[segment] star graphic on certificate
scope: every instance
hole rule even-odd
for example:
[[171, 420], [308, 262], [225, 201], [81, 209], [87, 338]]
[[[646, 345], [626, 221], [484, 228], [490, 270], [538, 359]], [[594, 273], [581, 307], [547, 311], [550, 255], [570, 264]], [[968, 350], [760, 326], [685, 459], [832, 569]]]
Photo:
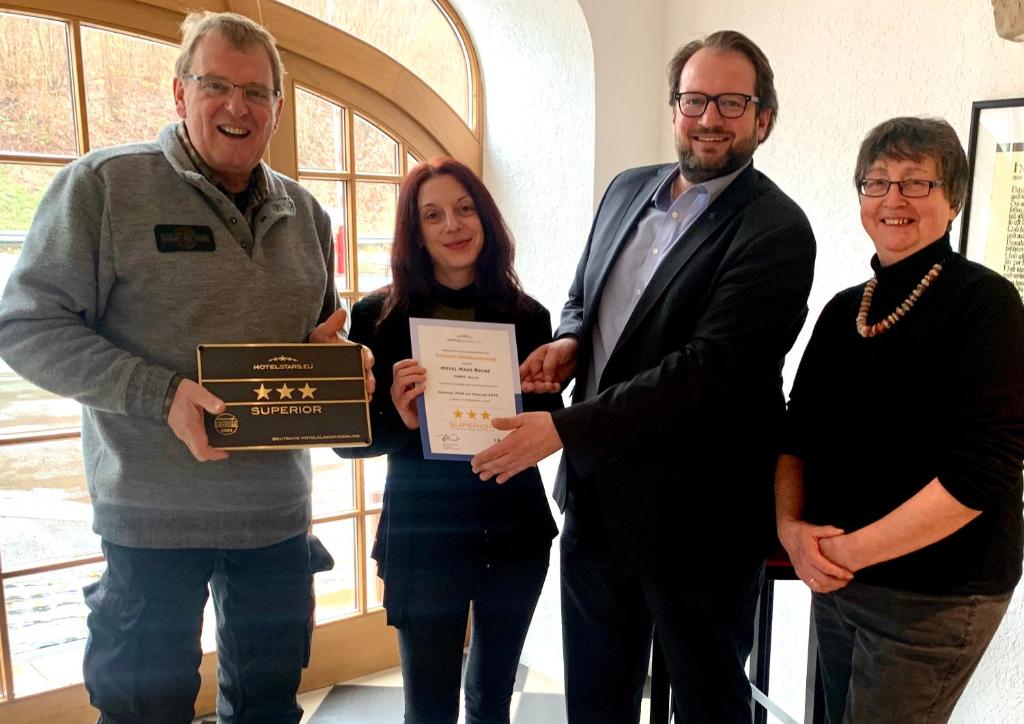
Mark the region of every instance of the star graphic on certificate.
[[288, 387], [287, 382], [283, 382], [281, 387], [275, 389], [280, 395], [280, 399], [292, 399], [292, 393], [295, 389]]
[[468, 416], [470, 419], [474, 419], [477, 417], [477, 413], [475, 411], [471, 410], [468, 412]]
[[488, 421], [491, 417], [490, 413], [486, 411], [485, 411], [481, 413], [482, 420], [483, 419]]
[[311, 387], [307, 381], [304, 386], [298, 389], [302, 395], [302, 399], [314, 399], [314, 393], [318, 388]]
[[266, 387], [262, 382], [259, 388], [253, 388], [253, 390], [257, 395], [257, 401], [265, 399], [270, 400], [270, 394], [271, 389]]
[[455, 418], [462, 418], [463, 414], [461, 410], [456, 409], [453, 414]]

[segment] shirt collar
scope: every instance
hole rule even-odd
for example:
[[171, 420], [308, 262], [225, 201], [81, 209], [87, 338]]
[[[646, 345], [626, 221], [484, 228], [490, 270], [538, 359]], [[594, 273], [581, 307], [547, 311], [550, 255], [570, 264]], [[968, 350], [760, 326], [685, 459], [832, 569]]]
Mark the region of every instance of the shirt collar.
[[[714, 178], [702, 183], [694, 185], [683, 194], [693, 191], [693, 194], [708, 195], [708, 205], [715, 201], [738, 176], [751, 165], [752, 161], [748, 160], [742, 167], [731, 173], [724, 176]], [[672, 205], [671, 189], [680, 172], [679, 167], [675, 166], [666, 175], [652, 195], [651, 204], [656, 208], [662, 211], [667, 211]]]
[[[175, 131], [185, 152], [197, 171], [234, 202], [237, 193], [230, 191], [217, 181], [214, 172], [202, 158], [191, 142], [184, 121], [177, 123]], [[249, 208], [257, 206], [269, 195], [269, 185], [262, 164], [258, 164], [251, 174], [247, 188], [242, 193], [249, 193]]]

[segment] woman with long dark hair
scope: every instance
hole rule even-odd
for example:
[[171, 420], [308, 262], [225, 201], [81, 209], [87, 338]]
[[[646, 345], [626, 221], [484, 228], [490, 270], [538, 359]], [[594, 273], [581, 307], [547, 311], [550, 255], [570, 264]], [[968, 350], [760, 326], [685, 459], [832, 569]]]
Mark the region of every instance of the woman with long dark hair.
[[[465, 678], [466, 722], [473, 724], [509, 721], [509, 706], [518, 660], [547, 570], [550, 544], [556, 530], [537, 468], [529, 468], [500, 485], [480, 481], [467, 462], [424, 460], [416, 401], [427, 383], [426, 370], [412, 358], [409, 317], [419, 317], [514, 324], [520, 361], [551, 338], [549, 312], [523, 292], [513, 267], [514, 250], [511, 236], [491, 195], [471, 170], [455, 160], [443, 158], [416, 165], [401, 184], [391, 264], [393, 283], [353, 305], [350, 339], [368, 346], [374, 351], [377, 389], [391, 391], [371, 401], [373, 444], [370, 448], [338, 450], [343, 456], [389, 455], [382, 513], [372, 554], [384, 583], [384, 603], [389, 623], [398, 629], [404, 683], [407, 724], [457, 722], [460, 678], [468, 612], [472, 609], [472, 634]], [[525, 410], [551, 409], [562, 404], [557, 394], [523, 395]]]

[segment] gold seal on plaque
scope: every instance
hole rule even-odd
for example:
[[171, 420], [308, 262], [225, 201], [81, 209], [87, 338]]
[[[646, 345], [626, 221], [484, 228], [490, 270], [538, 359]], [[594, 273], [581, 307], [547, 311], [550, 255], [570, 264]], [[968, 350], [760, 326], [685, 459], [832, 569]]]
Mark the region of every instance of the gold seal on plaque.
[[234, 415], [229, 413], [223, 413], [214, 418], [214, 428], [216, 432], [224, 436], [229, 436], [234, 434], [238, 430], [239, 424], [238, 418]]

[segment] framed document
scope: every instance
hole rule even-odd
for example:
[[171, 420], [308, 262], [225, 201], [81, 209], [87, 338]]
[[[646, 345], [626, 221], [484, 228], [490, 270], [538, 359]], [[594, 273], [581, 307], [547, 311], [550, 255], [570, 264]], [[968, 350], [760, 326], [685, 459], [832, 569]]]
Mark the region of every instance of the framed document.
[[371, 441], [368, 405], [363, 374], [361, 346], [353, 344], [305, 344], [204, 344], [197, 348], [199, 384], [224, 401], [227, 409], [219, 415], [204, 414], [206, 432], [212, 447], [227, 450], [274, 450], [325, 446], [336, 447], [367, 446]]
[[964, 208], [960, 238], [960, 252], [970, 259], [982, 263], [1005, 276], [1024, 294], [1024, 98], [1003, 100], [973, 102], [968, 154], [970, 170], [968, 193]]
[[523, 411], [514, 325], [477, 322], [410, 318], [410, 325], [413, 357], [427, 370], [426, 390], [417, 400], [424, 457], [428, 459], [465, 460], [503, 438], [508, 433], [493, 429], [490, 422], [492, 418], [512, 416]]

